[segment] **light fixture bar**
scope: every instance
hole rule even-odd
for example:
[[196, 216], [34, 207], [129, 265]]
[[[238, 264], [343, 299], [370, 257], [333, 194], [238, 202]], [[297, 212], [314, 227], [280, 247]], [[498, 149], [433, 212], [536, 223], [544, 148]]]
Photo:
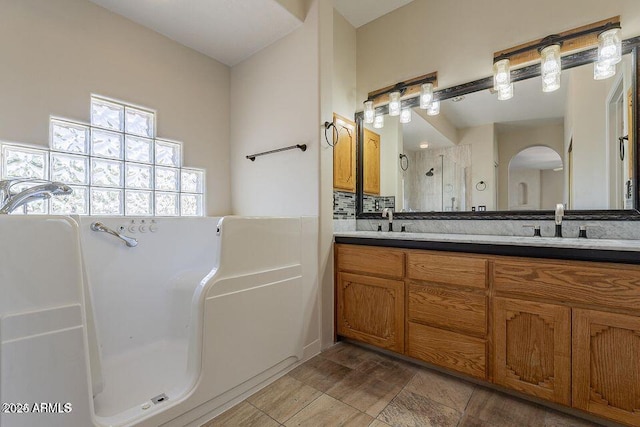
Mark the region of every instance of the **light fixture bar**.
[[[620, 27], [620, 16], [614, 17], [583, 26], [548, 37], [530, 42], [500, 51], [494, 53], [494, 63], [502, 59], [510, 59], [510, 65], [513, 67], [527, 63], [540, 60], [539, 50], [540, 50], [554, 43], [561, 43], [560, 55], [589, 48], [597, 45], [599, 34], [610, 29]], [[553, 36], [553, 42], [549, 40]]]
[[428, 74], [405, 81], [397, 83], [391, 86], [376, 90], [368, 93], [367, 98], [368, 101], [373, 101], [375, 105], [382, 105], [390, 102], [390, 93], [400, 91], [402, 99], [410, 98], [419, 95], [423, 83], [432, 83], [434, 87], [437, 87], [438, 78], [437, 77], [437, 72], [433, 72]]

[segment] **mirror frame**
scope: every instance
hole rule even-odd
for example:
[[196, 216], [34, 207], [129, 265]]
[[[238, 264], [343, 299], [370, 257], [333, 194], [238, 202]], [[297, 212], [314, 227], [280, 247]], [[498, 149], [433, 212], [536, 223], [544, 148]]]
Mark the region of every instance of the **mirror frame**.
[[[634, 208], [626, 210], [565, 210], [565, 220], [633, 220], [640, 221], [640, 154], [640, 110], [637, 103], [640, 98], [640, 62], [638, 58], [640, 51], [640, 36], [622, 41], [622, 54], [632, 54], [632, 68], [635, 72], [635, 78], [633, 82], [633, 127], [635, 131], [633, 195], [634, 195]], [[555, 212], [548, 210], [538, 210], [536, 211], [490, 211], [450, 212], [398, 212], [393, 214], [397, 219], [417, 220], [423, 219], [438, 220], [536, 220], [553, 218]], [[362, 110], [355, 114], [357, 138], [356, 191], [356, 219], [379, 218], [380, 212], [363, 213], [364, 204], [363, 179], [364, 169], [363, 165], [364, 115]], [[434, 99], [442, 101], [464, 95], [493, 88], [493, 76], [434, 91]], [[569, 69], [595, 62], [597, 58], [597, 47], [587, 50], [562, 56], [562, 70]], [[516, 82], [540, 76], [540, 63], [528, 66], [511, 71], [511, 81]], [[419, 96], [402, 100], [402, 107], [414, 108], [419, 106]], [[374, 108], [377, 114], [388, 114], [388, 104]]]

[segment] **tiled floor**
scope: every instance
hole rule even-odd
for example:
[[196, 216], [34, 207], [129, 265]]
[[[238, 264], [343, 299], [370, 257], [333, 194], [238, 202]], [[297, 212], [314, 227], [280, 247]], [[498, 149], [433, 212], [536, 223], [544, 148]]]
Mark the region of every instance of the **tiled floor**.
[[555, 427], [592, 427], [596, 425], [541, 406], [475, 385], [471, 383], [349, 344], [340, 343], [298, 367], [280, 379], [203, 426], [208, 427], [218, 426], [241, 427], [301, 426], [326, 427], [342, 426], [357, 427], [362, 426], [383, 427], [387, 426], [488, 427], [516, 426]]

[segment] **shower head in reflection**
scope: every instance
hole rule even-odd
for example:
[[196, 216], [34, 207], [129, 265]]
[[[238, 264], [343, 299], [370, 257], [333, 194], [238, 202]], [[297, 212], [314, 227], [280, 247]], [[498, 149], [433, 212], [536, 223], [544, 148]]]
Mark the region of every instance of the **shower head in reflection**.
[[426, 171], [426, 176], [431, 177], [434, 175], [434, 168], [431, 168], [427, 173]]

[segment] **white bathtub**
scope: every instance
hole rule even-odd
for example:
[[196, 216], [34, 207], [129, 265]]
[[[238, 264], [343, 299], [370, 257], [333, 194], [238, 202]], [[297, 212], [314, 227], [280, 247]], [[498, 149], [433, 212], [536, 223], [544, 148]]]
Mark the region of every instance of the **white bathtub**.
[[[0, 388], [1, 402], [47, 402], [72, 403], [73, 410], [65, 414], [0, 414], [1, 426], [175, 426], [196, 425], [234, 399], [300, 360], [303, 353], [302, 227], [300, 218], [154, 218], [154, 232], [149, 231], [152, 218], [108, 218], [28, 217], [2, 216], [0, 220], [1, 241], [20, 242], [21, 247], [6, 246], [0, 250], [0, 362], [2, 366]], [[130, 249], [112, 235], [89, 230], [95, 220], [138, 239], [139, 245]], [[150, 401], [157, 396], [165, 396], [159, 403]]]

